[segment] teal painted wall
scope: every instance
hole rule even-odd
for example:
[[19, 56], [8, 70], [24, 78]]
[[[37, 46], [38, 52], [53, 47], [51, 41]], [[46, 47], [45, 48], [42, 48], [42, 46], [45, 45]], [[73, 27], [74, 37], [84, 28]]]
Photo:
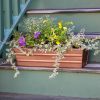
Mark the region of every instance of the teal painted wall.
[[[75, 8], [100, 8], [100, 0], [33, 0], [28, 9], [60, 9]], [[100, 13], [65, 13], [67, 14], [63, 14], [55, 15], [59, 18], [70, 20], [74, 21], [76, 25], [79, 29], [81, 28], [85, 28], [87, 32], [100, 32], [100, 27], [99, 29], [100, 23]]]
[[58, 96], [58, 95], [63, 96], [79, 97], [94, 98], [100, 98], [100, 74], [96, 74], [80, 73], [76, 73], [60, 72], [57, 78], [51, 80], [47, 77], [52, 73], [48, 71], [21, 71], [21, 73], [19, 77], [15, 79], [13, 77], [14, 71], [10, 70], [0, 70], [0, 92], [22, 93], [33, 94], [49, 95]]
[[59, 7], [59, 9], [70, 8], [97, 8], [95, 7], [99, 8], [100, 6], [100, 0], [33, 0], [29, 7], [29, 9], [52, 9], [50, 8], [54, 9], [58, 9]]
[[78, 32], [83, 28], [85, 28], [86, 32], [100, 32], [100, 26], [99, 28], [100, 24], [100, 13], [68, 13], [64, 14], [35, 14], [29, 15], [27, 16], [40, 17], [46, 15], [48, 15], [54, 18], [59, 20], [60, 21], [62, 20], [65, 21], [63, 20], [68, 21], [73, 21], [75, 26], [75, 31]]

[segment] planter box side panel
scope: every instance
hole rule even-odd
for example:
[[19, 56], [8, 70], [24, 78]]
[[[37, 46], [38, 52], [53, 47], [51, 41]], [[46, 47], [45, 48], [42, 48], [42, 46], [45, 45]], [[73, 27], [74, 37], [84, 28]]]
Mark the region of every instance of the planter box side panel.
[[[31, 67], [48, 67], [50, 68], [51, 67], [52, 69], [55, 62], [55, 58], [57, 54], [53, 52], [49, 52], [45, 53], [41, 52], [38, 51], [34, 52], [32, 56], [27, 56], [23, 54], [17, 49], [14, 50], [16, 54], [16, 58], [17, 64], [18, 66]], [[84, 61], [88, 61], [87, 60], [86, 54], [87, 55], [86, 51], [84, 51], [80, 49], [72, 49], [72, 50], [67, 52], [67, 53], [64, 54], [64, 59], [63, 59], [58, 63], [60, 63], [60, 67], [63, 68], [81, 68], [87, 63]]]

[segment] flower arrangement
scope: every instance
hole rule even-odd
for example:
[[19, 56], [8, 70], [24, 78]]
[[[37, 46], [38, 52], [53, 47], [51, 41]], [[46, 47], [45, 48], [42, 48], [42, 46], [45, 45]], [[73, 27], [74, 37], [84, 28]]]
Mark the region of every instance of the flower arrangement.
[[[13, 50], [13, 48], [17, 48], [18, 49], [24, 54], [27, 56], [33, 55], [33, 51], [34, 52], [38, 50], [46, 53], [48, 51], [53, 51], [57, 53], [57, 55], [55, 58], [55, 62], [53, 66], [55, 67], [52, 74], [48, 77], [50, 78], [55, 77], [58, 73], [59, 65], [60, 67], [59, 61], [64, 58], [63, 54], [68, 50], [73, 48], [77, 48], [91, 50], [93, 49], [96, 50], [98, 49], [98, 43], [97, 38], [86, 38], [85, 35], [85, 30], [83, 29], [78, 33], [76, 34], [73, 32], [75, 27], [73, 22], [71, 21], [58, 21], [53, 18], [49, 16], [42, 16], [44, 17], [36, 18], [32, 17], [24, 18], [24, 19], [19, 25], [20, 28], [21, 26], [21, 30], [17, 31], [15, 31], [13, 35], [14, 37], [12, 41], [11, 41], [9, 45], [9, 49], [7, 49], [7, 57], [8, 57], [7, 61], [11, 63], [13, 68], [16, 70], [15, 77], [19, 74], [19, 72], [17, 68], [15, 63], [14, 62], [14, 58], [13, 60], [15, 54]], [[23, 48], [30, 48], [28, 52], [24, 51]], [[97, 53], [98, 51], [94, 52]]]

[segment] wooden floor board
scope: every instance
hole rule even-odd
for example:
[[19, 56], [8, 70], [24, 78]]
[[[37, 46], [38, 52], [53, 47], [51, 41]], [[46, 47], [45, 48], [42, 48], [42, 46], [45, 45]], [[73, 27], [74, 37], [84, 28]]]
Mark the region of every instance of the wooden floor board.
[[0, 91], [0, 100], [100, 100], [100, 98], [86, 98], [72, 97], [58, 96], [50, 96], [38, 95], [24, 94], [8, 93], [1, 93]]

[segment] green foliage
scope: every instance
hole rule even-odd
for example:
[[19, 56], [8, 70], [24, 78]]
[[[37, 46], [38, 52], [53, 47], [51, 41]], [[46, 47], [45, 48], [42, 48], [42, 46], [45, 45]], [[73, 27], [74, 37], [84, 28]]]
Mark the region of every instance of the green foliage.
[[[68, 28], [72, 26], [73, 24], [73, 22], [68, 22], [56, 21], [52, 18], [49, 17], [51, 16], [46, 16], [38, 18], [30, 17], [23, 19], [23, 21], [19, 24], [21, 25], [19, 25], [22, 30], [22, 32], [23, 32], [26, 39], [26, 43], [28, 47], [30, 46], [32, 47], [37, 44], [46, 44], [48, 43], [53, 45], [62, 44], [66, 42], [66, 39], [68, 39], [68, 34], [67, 36], [68, 30]], [[36, 39], [34, 37], [35, 32], [41, 32], [40, 36]], [[18, 36], [20, 37], [20, 35], [19, 35], [15, 35], [15, 39], [16, 37], [18, 40]]]
[[[53, 74], [50, 75], [50, 79], [51, 78], [55, 77], [58, 73], [57, 71], [59, 68], [59, 62], [62, 58], [63, 60], [63, 53], [72, 48], [77, 48], [91, 50], [93, 49], [97, 51], [95, 52], [98, 53], [98, 43], [97, 39], [100, 39], [98, 38], [86, 38], [85, 35], [85, 30], [83, 29], [81, 29], [81, 31], [75, 35], [73, 31], [74, 31], [74, 23], [70, 21], [71, 22], [67, 21], [63, 22], [63, 20], [61, 21], [57, 21], [49, 16], [46, 16], [38, 18], [30, 17], [23, 19], [23, 21], [18, 25], [21, 27], [22, 31], [16, 32], [14, 32], [14, 38], [12, 43], [12, 40], [10, 44], [12, 49], [13, 47], [18, 49], [24, 54], [27, 56], [33, 55], [33, 51], [39, 50], [42, 51], [46, 52], [49, 51], [54, 51], [58, 54], [57, 55], [55, 59], [55, 62], [53, 66], [55, 67], [53, 71]], [[13, 57], [14, 52], [9, 52], [8, 54], [8, 59], [10, 59]], [[23, 51], [22, 47], [31, 48], [29, 51], [30, 52]], [[17, 71], [18, 72], [17, 68], [15, 68], [15, 64], [14, 64], [9, 60]], [[9, 54], [11, 55], [10, 58], [9, 58]]]

